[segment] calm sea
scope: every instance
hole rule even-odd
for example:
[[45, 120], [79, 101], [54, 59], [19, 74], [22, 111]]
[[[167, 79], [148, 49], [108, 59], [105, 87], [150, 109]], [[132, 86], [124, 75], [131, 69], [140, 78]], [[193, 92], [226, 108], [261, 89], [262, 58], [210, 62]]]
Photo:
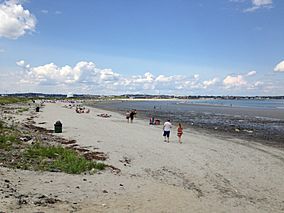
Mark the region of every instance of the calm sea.
[[284, 99], [273, 99], [255, 100], [257, 99], [249, 100], [221, 100], [214, 99], [210, 100], [194, 100], [181, 102], [177, 102], [179, 105], [179, 103], [190, 104], [201, 104], [212, 105], [223, 106], [232, 107], [230, 106], [237, 107], [258, 108], [265, 109], [284, 109]]
[[110, 104], [105, 104], [111, 106], [110, 108], [115, 108], [120, 110], [132, 108], [135, 109], [151, 110], [154, 109], [173, 110], [172, 109], [176, 110], [189, 109], [189, 107], [192, 109], [203, 107], [210, 107], [216, 108], [216, 106], [223, 108], [245, 108], [255, 110], [283, 110], [284, 113], [284, 99], [278, 99], [280, 100], [274, 99], [275, 100], [270, 99], [264, 100], [229, 100], [206, 99], [202, 100], [180, 100], [158, 101], [153, 100], [149, 101], [148, 100], [142, 101], [135, 101], [137, 100], [129, 101], [120, 101]]

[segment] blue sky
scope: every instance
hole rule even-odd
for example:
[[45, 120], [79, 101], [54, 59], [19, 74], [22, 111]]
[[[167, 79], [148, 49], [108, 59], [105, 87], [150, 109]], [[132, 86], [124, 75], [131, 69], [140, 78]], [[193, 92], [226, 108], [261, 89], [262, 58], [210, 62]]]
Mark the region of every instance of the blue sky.
[[0, 78], [1, 82], [0, 93], [9, 92], [29, 92], [105, 94], [141, 93], [154, 94], [192, 95], [284, 95], [284, 12], [284, 2], [280, 0], [145, 0], [90, 0], [78, 1], [56, 0], [0, 1]]

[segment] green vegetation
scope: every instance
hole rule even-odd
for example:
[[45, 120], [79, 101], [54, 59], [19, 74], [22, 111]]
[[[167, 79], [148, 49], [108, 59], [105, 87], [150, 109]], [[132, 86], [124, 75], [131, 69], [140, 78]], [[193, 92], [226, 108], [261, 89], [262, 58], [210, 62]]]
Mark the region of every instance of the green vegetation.
[[97, 162], [95, 166], [95, 169], [102, 170], [104, 170], [106, 166], [107, 165], [101, 162]]
[[2, 120], [1, 122], [0, 120], [0, 149], [6, 150], [6, 151], [10, 150], [20, 142], [17, 139], [18, 132], [12, 128], [7, 128]]
[[0, 97], [0, 104], [11, 104], [21, 102], [27, 102], [30, 100], [27, 98], [18, 97], [14, 97], [2, 96], [4, 97]]
[[60, 146], [52, 146], [38, 142], [31, 145], [24, 143], [19, 140], [21, 133], [14, 129], [6, 127], [4, 123], [0, 120], [0, 160], [3, 164], [3, 166], [14, 168], [29, 170], [44, 171], [59, 171], [71, 174], [77, 174], [94, 169], [97, 170], [103, 170], [106, 166], [105, 164], [88, 160], [83, 156], [78, 153], [74, 150]]
[[[24, 153], [24, 158], [25, 164], [35, 168], [35, 170], [54, 171], [61, 171], [72, 174], [79, 174], [86, 171], [93, 169], [98, 169], [100, 170], [106, 167], [100, 163], [96, 163], [92, 161], [87, 160], [82, 156], [73, 150], [65, 148], [61, 146], [45, 146], [38, 143], [29, 147]], [[34, 165], [35, 160], [39, 165]]]
[[11, 150], [13, 148], [14, 144], [18, 144], [18, 141], [17, 141], [15, 136], [11, 135], [0, 135], [0, 149], [3, 149], [7, 151]]
[[29, 108], [21, 108], [17, 111], [20, 113], [25, 112], [29, 110]]

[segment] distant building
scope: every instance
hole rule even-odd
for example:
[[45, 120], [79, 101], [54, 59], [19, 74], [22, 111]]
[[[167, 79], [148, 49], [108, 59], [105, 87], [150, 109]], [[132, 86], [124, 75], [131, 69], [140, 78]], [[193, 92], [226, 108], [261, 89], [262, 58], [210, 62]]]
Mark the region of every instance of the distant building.
[[70, 93], [68, 93], [67, 96], [67, 98], [73, 98], [74, 96], [74, 94]]

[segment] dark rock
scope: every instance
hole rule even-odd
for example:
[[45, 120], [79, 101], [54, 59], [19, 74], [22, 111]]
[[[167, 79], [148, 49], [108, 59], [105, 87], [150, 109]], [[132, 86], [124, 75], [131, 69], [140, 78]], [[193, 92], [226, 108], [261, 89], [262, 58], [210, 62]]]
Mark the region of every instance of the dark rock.
[[45, 195], [41, 195], [37, 198], [40, 199], [46, 198], [46, 196]]
[[103, 190], [103, 193], [108, 193], [108, 191], [107, 190]]
[[55, 204], [58, 200], [59, 202], [59, 200], [52, 198], [48, 198], [44, 201], [49, 204]]
[[50, 172], [61, 172], [61, 170], [59, 169], [54, 168], [56, 169], [51, 169]]
[[31, 136], [22, 136], [24, 137], [20, 137], [19, 139], [24, 142], [30, 141], [32, 138]]
[[5, 178], [4, 182], [9, 183], [10, 183], [10, 181], [6, 179]]
[[28, 204], [27, 200], [23, 199], [22, 198], [21, 196], [20, 199], [18, 201], [18, 205]]

